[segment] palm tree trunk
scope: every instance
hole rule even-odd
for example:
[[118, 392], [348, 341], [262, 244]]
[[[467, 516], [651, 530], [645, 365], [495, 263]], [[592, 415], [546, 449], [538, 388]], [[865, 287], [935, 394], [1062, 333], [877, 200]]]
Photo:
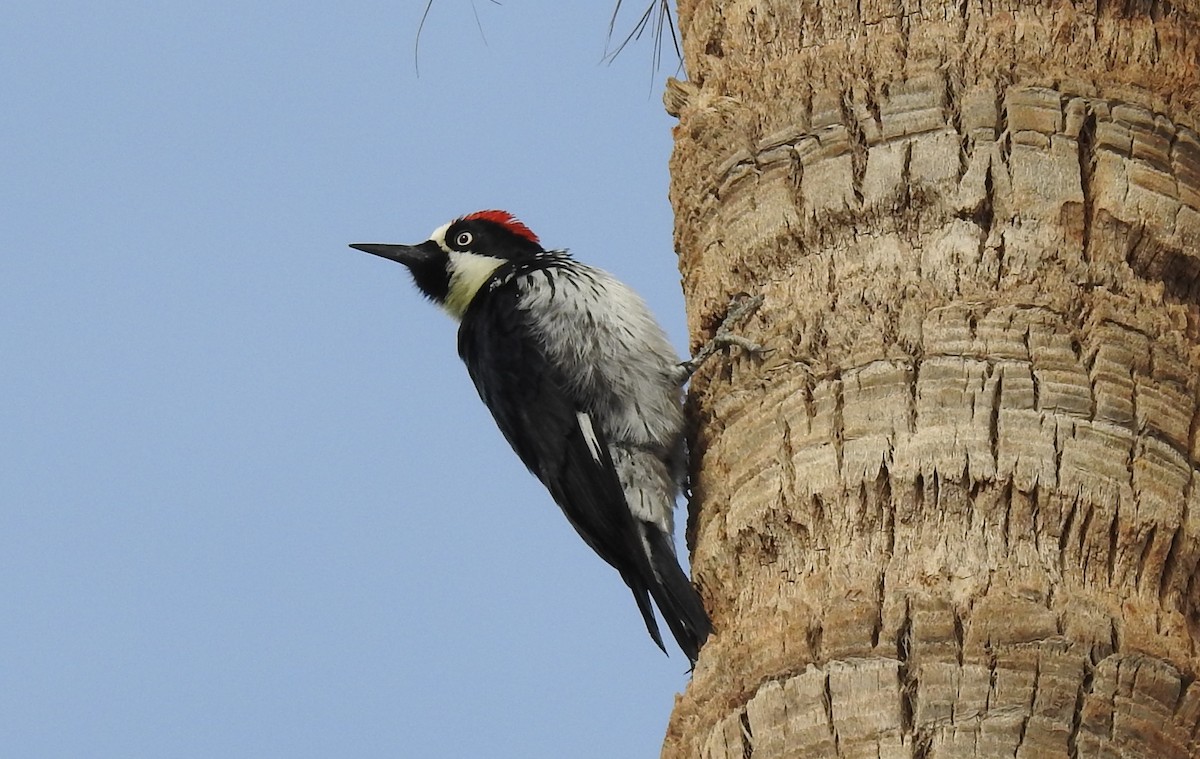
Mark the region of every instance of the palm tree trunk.
[[712, 363], [694, 379], [693, 569], [716, 626], [668, 729], [663, 757], [1200, 757], [1200, 235], [1200, 7], [1197, 0], [1083, 4], [1004, 1], [679, 0], [688, 83], [671, 83], [666, 103], [680, 119], [672, 165], [672, 198], [692, 334], [708, 334], [737, 294], [762, 294], [766, 301], [741, 331], [771, 351]]

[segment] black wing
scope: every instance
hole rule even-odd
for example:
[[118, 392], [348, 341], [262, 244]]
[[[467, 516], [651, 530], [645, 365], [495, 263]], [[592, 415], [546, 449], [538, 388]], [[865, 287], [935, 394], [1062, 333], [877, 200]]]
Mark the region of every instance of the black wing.
[[[516, 293], [506, 287], [490, 293], [474, 305], [460, 326], [458, 348], [480, 397], [491, 412], [499, 428], [527, 468], [545, 485], [587, 543], [611, 565], [621, 570], [628, 548], [633, 522], [601, 429], [585, 430], [579, 415], [584, 412], [581, 404], [566, 391], [561, 371], [549, 362], [516, 305]], [[593, 433], [596, 444], [589, 443], [589, 432]]]
[[629, 509], [602, 429], [592, 424], [581, 403], [568, 390], [561, 371], [548, 360], [522, 311], [518, 308], [516, 286], [511, 281], [477, 297], [459, 325], [458, 349], [476, 388], [504, 436], [525, 465], [542, 482], [578, 533], [597, 554], [618, 570], [635, 595], [651, 636], [662, 647], [647, 593], [654, 577], [636, 521]]

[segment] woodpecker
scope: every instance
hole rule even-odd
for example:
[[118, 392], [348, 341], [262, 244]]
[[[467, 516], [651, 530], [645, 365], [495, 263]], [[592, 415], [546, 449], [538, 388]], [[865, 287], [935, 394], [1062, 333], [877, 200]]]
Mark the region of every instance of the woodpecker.
[[506, 211], [486, 210], [465, 215], [437, 228], [426, 241], [416, 245], [354, 244], [350, 247], [406, 265], [419, 291], [458, 320], [458, 351], [484, 404], [520, 460], [540, 480], [585, 543], [618, 572], [632, 592], [650, 637], [666, 653], [651, 604], [653, 600], [683, 653], [694, 663], [712, 628], [700, 597], [679, 565], [673, 543], [673, 511], [686, 466], [681, 386], [691, 368], [681, 365], [666, 336], [639, 295], [606, 272], [575, 260], [564, 250], [546, 250], [527, 226]]

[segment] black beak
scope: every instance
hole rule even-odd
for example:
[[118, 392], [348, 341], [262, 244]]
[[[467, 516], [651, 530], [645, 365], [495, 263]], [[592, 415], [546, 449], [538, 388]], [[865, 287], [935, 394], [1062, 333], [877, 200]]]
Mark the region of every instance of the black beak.
[[369, 244], [351, 244], [349, 247], [397, 262], [409, 267], [429, 260], [433, 254], [424, 247], [398, 244], [367, 243]]

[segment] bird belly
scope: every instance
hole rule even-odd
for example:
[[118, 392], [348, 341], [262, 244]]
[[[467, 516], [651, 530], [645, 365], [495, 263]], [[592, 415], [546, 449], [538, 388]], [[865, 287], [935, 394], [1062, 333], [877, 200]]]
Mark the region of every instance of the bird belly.
[[610, 445], [610, 453], [630, 511], [640, 520], [654, 525], [668, 535], [673, 535], [673, 513], [677, 489], [675, 481], [666, 463], [651, 451], [639, 446]]

